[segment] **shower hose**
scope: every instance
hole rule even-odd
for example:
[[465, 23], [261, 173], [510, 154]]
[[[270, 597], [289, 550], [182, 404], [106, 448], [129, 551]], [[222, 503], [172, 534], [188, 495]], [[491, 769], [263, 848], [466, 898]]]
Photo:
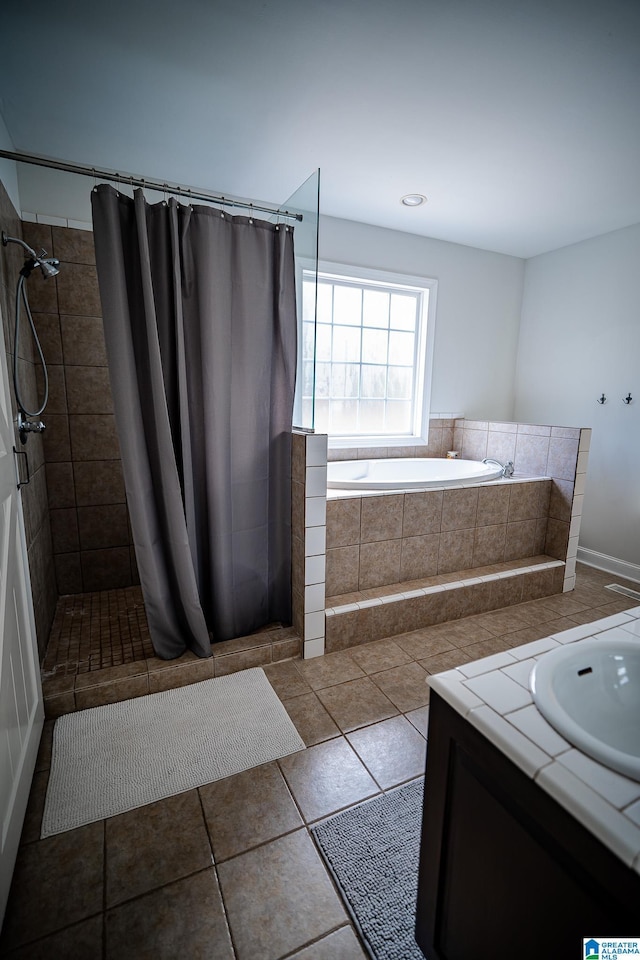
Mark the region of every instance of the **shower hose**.
[[[25, 417], [37, 417], [43, 412], [48, 401], [49, 389], [48, 373], [45, 360], [40, 342], [34, 323], [29, 304], [25, 282], [26, 276], [21, 272], [18, 280], [15, 305], [15, 329], [13, 359], [13, 380], [16, 399], [19, 410]], [[44, 400], [39, 408], [32, 411], [27, 408], [20, 391], [18, 371], [18, 362], [21, 316], [21, 302], [24, 305], [32, 334], [36, 345], [43, 373], [44, 385]]]

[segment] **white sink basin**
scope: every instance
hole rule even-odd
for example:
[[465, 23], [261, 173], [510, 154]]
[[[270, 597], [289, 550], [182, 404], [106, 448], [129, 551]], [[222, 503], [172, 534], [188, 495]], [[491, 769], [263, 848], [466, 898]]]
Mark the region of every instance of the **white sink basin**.
[[615, 631], [616, 637], [594, 637], [559, 647], [543, 655], [531, 672], [530, 684], [535, 704], [542, 715], [565, 739], [602, 764], [628, 777], [640, 781], [640, 641], [630, 635], [628, 640], [620, 638], [620, 631]]

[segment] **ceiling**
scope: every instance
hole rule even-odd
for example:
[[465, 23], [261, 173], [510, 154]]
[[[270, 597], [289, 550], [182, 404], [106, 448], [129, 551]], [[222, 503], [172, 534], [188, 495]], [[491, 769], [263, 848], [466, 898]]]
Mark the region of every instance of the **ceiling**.
[[[106, 5], [79, 0], [14, 2], [0, 12], [0, 109], [16, 149], [276, 204], [283, 202], [316, 167], [321, 168], [321, 213], [527, 258], [640, 221], [640, 1], [631, 0], [303, 0], [112, 0]], [[429, 202], [412, 210], [399, 203], [405, 193], [424, 193]]]

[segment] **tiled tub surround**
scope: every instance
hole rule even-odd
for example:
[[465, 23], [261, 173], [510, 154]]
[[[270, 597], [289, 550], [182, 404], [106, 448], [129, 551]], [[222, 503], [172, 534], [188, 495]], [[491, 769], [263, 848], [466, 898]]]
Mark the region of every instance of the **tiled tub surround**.
[[306, 659], [324, 654], [325, 621], [326, 525], [327, 435], [294, 430], [292, 437], [292, 621], [296, 634], [303, 639], [303, 654]]
[[546, 546], [551, 480], [540, 479], [527, 481], [504, 480], [488, 484], [399, 493], [385, 493], [369, 496], [332, 497], [330, 490], [327, 503], [327, 593], [329, 597], [511, 560], [548, 553]]
[[640, 606], [553, 634], [545, 638], [468, 663], [428, 678], [429, 687], [479, 731], [514, 763], [632, 869], [640, 874], [640, 783], [614, 772], [576, 749], [553, 729], [535, 707], [529, 687], [529, 677], [534, 664], [546, 652], [562, 644], [573, 643], [595, 636], [606, 639], [636, 639], [640, 644]]
[[516, 476], [511, 480], [425, 491], [381, 492], [354, 497], [353, 491], [329, 491], [327, 505], [327, 593], [326, 650], [331, 651], [431, 624], [474, 614], [500, 606], [573, 589], [591, 429], [456, 420], [456, 437], [465, 458], [481, 459], [485, 456], [514, 460]]
[[[49, 520], [43, 437], [33, 433], [23, 447], [16, 434], [16, 448], [27, 453], [31, 482], [21, 488], [21, 496], [39, 656], [44, 655], [57, 600], [57, 590], [52, 559], [52, 540]], [[12, 378], [14, 347], [15, 296], [19, 273], [23, 266], [26, 253], [17, 243], [0, 246], [0, 289], [2, 320], [7, 366], [10, 382]], [[31, 334], [23, 310], [19, 353], [18, 358], [19, 376], [25, 400], [30, 409], [36, 409], [42, 393], [37, 391], [36, 372]], [[23, 238], [22, 224], [3, 186], [0, 181], [0, 229], [12, 237]], [[44, 280], [36, 270], [27, 281], [27, 294], [34, 309], [41, 291], [49, 283], [55, 289], [55, 279]], [[22, 479], [26, 479], [24, 458], [20, 457]], [[14, 419], [17, 412], [11, 386], [11, 393]], [[51, 256], [51, 245], [46, 250]]]

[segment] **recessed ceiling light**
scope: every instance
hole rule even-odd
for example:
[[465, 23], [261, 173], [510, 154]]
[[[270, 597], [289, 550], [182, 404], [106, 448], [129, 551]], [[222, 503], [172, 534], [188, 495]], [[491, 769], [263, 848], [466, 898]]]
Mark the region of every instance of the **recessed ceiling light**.
[[406, 206], [411, 206], [409, 207], [418, 206], [424, 204], [427, 200], [426, 196], [419, 194], [409, 194], [401, 197], [401, 203]]

